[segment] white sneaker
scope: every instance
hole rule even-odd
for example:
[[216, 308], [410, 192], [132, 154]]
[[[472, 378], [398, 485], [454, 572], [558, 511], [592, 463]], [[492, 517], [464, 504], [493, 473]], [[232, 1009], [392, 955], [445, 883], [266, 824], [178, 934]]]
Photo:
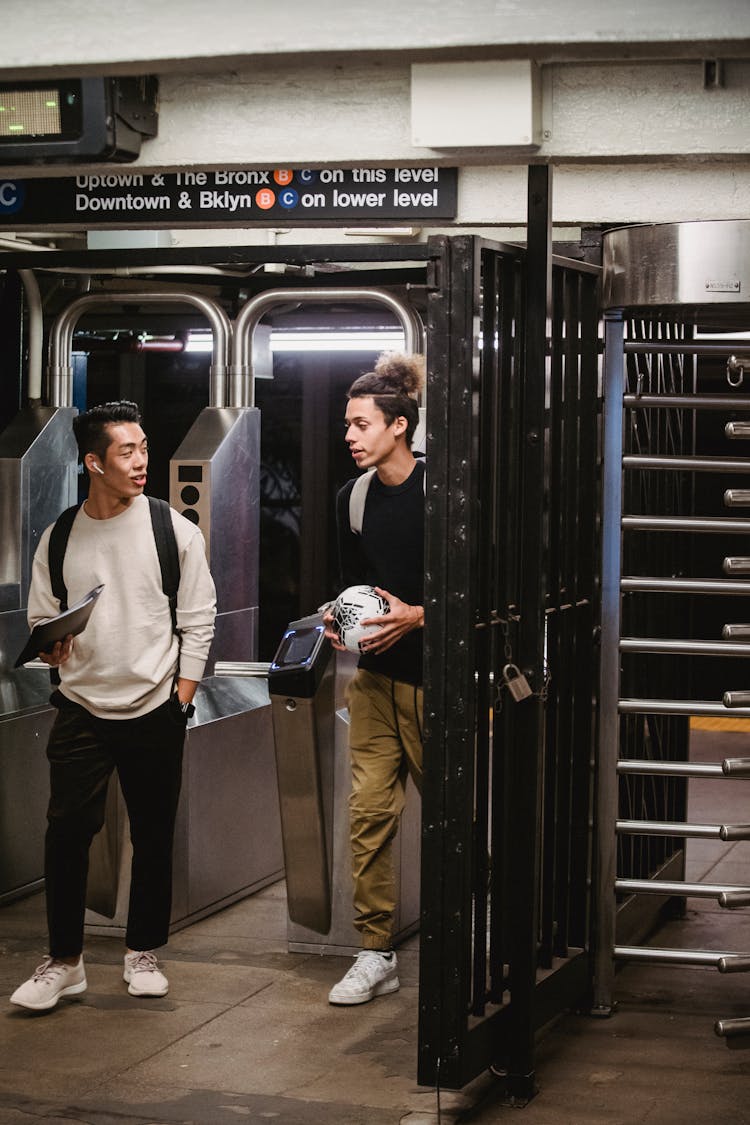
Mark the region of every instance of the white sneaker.
[[32, 977], [21, 985], [10, 997], [10, 1003], [33, 1010], [47, 1010], [53, 1008], [62, 996], [81, 994], [86, 990], [87, 984], [82, 956], [74, 967], [59, 960], [49, 957], [36, 968]]
[[397, 959], [394, 952], [388, 959], [376, 950], [363, 950], [357, 956], [353, 965], [341, 980], [331, 990], [328, 998], [330, 1004], [354, 1005], [366, 1002], [377, 996], [390, 993], [399, 989], [400, 983], [397, 974]]
[[150, 951], [135, 951], [125, 955], [123, 978], [128, 985], [128, 993], [134, 996], [150, 996], [159, 997], [167, 994], [169, 986], [166, 976], [159, 970], [155, 954]]

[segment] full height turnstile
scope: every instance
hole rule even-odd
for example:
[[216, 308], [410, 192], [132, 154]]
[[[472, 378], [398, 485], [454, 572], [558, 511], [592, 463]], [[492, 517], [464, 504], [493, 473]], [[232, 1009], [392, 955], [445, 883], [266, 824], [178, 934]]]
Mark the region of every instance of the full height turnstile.
[[[750, 951], [658, 948], [641, 943], [648, 925], [638, 922], [638, 903], [654, 896], [663, 903], [713, 897], [726, 911], [750, 906], [750, 886], [685, 881], [684, 856], [686, 840], [701, 839], [731, 843], [750, 839], [750, 823], [726, 824], [718, 807], [714, 823], [688, 823], [686, 795], [690, 778], [750, 779], [750, 756], [729, 758], [720, 763], [689, 760], [689, 718], [750, 716], [750, 691], [715, 689], [722, 676], [743, 677], [733, 669], [750, 655], [750, 625], [728, 621], [720, 608], [750, 594], [750, 558], [725, 548], [729, 540], [750, 534], [750, 519], [739, 514], [750, 506], [748, 457], [737, 456], [737, 442], [750, 436], [750, 379], [744, 383], [740, 372], [750, 369], [750, 349], [741, 340], [705, 338], [701, 324], [750, 328], [750, 308], [736, 303], [750, 286], [750, 223], [712, 223], [624, 229], [605, 235], [604, 277], [606, 312], [601, 694], [600, 699], [598, 807], [598, 937], [594, 1010], [612, 1010], [615, 962], [636, 961], [667, 965], [713, 966], [723, 973], [750, 971]], [[750, 1045], [750, 1017], [716, 1021], [716, 1031], [736, 1045]]]

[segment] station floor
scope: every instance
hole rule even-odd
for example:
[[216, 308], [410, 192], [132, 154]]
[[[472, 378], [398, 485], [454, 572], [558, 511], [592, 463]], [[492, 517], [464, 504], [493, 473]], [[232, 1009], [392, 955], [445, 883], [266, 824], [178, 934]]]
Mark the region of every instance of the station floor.
[[[286, 1125], [427, 1125], [431, 1123], [546, 1125], [745, 1125], [750, 1122], [750, 1049], [731, 1049], [713, 1033], [715, 1019], [750, 1015], [750, 974], [721, 975], [716, 970], [627, 965], [616, 976], [617, 1013], [604, 1021], [571, 1012], [544, 1033], [537, 1055], [538, 1095], [524, 1108], [505, 1106], [497, 1080], [485, 1074], [462, 1092], [437, 1091], [416, 1085], [418, 936], [399, 950], [401, 991], [355, 1008], [333, 1008], [326, 1003], [327, 990], [349, 965], [349, 959], [287, 952], [285, 892], [283, 882], [172, 935], [162, 957], [172, 986], [165, 999], [132, 999], [122, 983], [121, 942], [107, 936], [87, 939], [88, 991], [41, 1015], [12, 1008], [6, 998], [42, 959], [45, 949], [44, 899], [41, 893], [0, 908], [0, 1125], [235, 1125], [239, 1122]], [[724, 912], [713, 899], [690, 899], [685, 918], [668, 924], [654, 939], [654, 945], [750, 952], [750, 909]], [[750, 781], [691, 781], [691, 821], [706, 823], [749, 822]], [[688, 879], [750, 884], [750, 841], [722, 845], [702, 840], [688, 843]], [[748, 755], [749, 732], [696, 731], [691, 756], [700, 762]]]

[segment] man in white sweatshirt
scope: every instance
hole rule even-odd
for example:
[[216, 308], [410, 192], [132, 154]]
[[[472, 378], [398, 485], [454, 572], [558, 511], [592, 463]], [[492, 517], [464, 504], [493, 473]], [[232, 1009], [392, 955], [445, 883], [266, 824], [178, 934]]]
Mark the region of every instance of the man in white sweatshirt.
[[[133, 855], [123, 978], [131, 995], [164, 996], [169, 986], [153, 951], [167, 942], [171, 909], [173, 835], [181, 778], [183, 743], [192, 700], [203, 673], [214, 630], [216, 600], [202, 534], [195, 525], [170, 508], [180, 566], [175, 632], [168, 598], [164, 591], [147, 496], [148, 447], [137, 404], [121, 401], [95, 407], [76, 417], [73, 423], [81, 459], [90, 477], [89, 495], [75, 516], [64, 555], [63, 577], [71, 605], [100, 583], [104, 586], [84, 632], [59, 643], [40, 659], [59, 669], [60, 684], [51, 701], [58, 710], [46, 750], [51, 769], [45, 860], [49, 956], [11, 997], [11, 1003], [34, 1010], [52, 1009], [61, 996], [79, 994], [87, 989], [82, 953], [89, 846], [103, 823], [108, 780], [116, 769], [130, 820]], [[28, 609], [29, 626], [61, 611], [49, 579], [49, 528], [43, 533], [34, 559]]]

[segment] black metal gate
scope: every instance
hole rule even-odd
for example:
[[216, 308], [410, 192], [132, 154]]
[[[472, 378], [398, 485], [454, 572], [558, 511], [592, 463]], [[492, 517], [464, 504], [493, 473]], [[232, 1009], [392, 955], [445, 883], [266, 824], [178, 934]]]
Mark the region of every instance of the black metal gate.
[[[429, 300], [428, 474], [426, 591], [425, 752], [420, 998], [419, 1081], [459, 1089], [488, 1066], [505, 1074], [509, 1095], [522, 1100], [534, 1094], [534, 1035], [554, 1014], [584, 998], [590, 986], [588, 948], [594, 725], [596, 558], [600, 405], [597, 269], [556, 258], [534, 245], [531, 213], [528, 250], [465, 237], [433, 240], [434, 281]], [[530, 171], [530, 205], [545, 206], [544, 180], [535, 196], [533, 167]], [[517, 671], [526, 678], [532, 694], [516, 702]]]

